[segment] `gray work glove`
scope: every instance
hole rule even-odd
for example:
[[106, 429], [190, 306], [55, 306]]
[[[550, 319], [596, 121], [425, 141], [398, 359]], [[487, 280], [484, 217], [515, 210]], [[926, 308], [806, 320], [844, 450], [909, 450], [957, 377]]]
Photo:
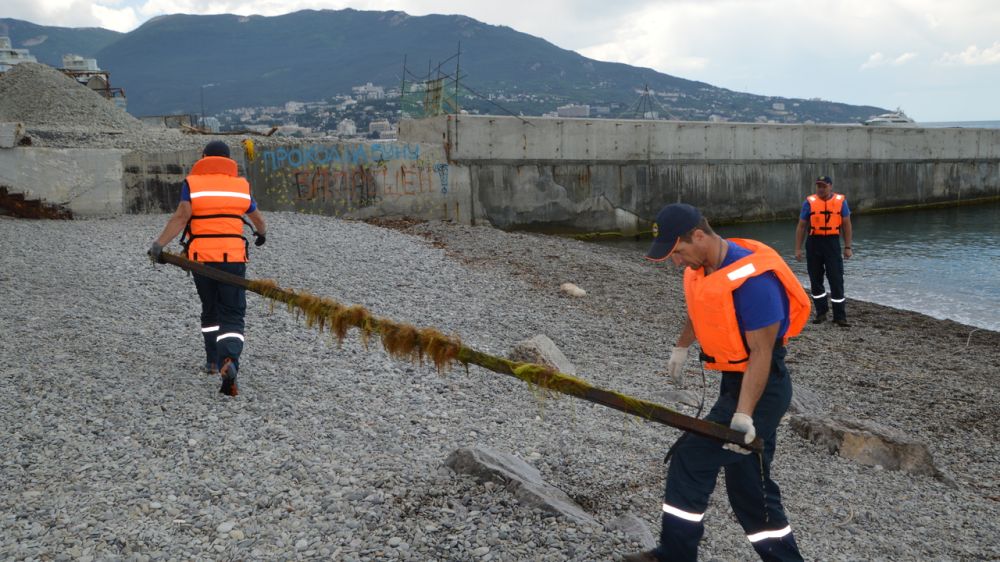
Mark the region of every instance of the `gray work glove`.
[[163, 246], [158, 243], [159, 242], [154, 241], [151, 246], [147, 253], [151, 260], [156, 263], [164, 263], [162, 256]]
[[[745, 414], [736, 412], [733, 416], [729, 427], [734, 430], [745, 434], [744, 443], [748, 445], [753, 441], [756, 436], [755, 428], [751, 417]], [[732, 443], [725, 443], [722, 448], [742, 454], [748, 454], [752, 452], [751, 450]]]
[[673, 347], [668, 361], [667, 372], [671, 380], [675, 386], [680, 386], [683, 379], [683, 368], [688, 356], [688, 347]]

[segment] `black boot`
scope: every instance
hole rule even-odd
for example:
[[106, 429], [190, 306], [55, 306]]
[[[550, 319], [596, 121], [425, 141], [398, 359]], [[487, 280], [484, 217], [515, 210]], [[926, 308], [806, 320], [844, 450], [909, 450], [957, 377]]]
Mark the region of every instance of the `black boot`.
[[222, 378], [222, 384], [219, 391], [222, 394], [235, 397], [239, 394], [237, 382], [237, 368], [230, 358], [225, 358], [219, 372]]

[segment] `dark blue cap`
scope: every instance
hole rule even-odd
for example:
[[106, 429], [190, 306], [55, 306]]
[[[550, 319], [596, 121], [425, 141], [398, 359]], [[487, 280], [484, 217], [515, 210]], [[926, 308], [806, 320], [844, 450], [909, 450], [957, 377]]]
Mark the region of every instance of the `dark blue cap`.
[[208, 143], [203, 150], [203, 156], [209, 156], [230, 157], [230, 150], [227, 144], [222, 141], [215, 140]]
[[823, 183], [828, 185], [832, 185], [833, 181], [832, 180], [829, 176], [820, 176], [816, 179], [815, 183], [818, 184]]
[[653, 231], [654, 241], [646, 255], [647, 259], [654, 261], [664, 261], [673, 251], [679, 238], [689, 232], [700, 223], [702, 217], [699, 209], [687, 204], [678, 203], [667, 205], [661, 209], [653, 225]]

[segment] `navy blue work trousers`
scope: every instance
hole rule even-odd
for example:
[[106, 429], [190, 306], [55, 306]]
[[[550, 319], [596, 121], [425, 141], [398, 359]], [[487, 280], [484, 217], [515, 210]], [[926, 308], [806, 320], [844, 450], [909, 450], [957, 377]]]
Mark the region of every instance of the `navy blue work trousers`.
[[[785, 347], [775, 345], [768, 382], [752, 416], [757, 436], [763, 440], [763, 454], [742, 454], [722, 448], [721, 442], [692, 434], [684, 434], [677, 443], [667, 471], [660, 543], [654, 552], [660, 562], [693, 562], [697, 560], [697, 549], [704, 532], [703, 519], [720, 470], [724, 470], [727, 494], [731, 506], [748, 539], [762, 560], [769, 562], [802, 561], [782, 505], [779, 487], [770, 477], [770, 467], [775, 451], [777, 427], [790, 402], [792, 394], [791, 381], [784, 363]], [[705, 419], [728, 426], [738, 403], [742, 373], [723, 373], [719, 398]]]
[[819, 236], [809, 235], [805, 243], [807, 265], [816, 317], [825, 317], [829, 309], [828, 294], [824, 286], [824, 276], [829, 282], [830, 289], [829, 300], [832, 304], [834, 320], [846, 320], [846, 301], [844, 291], [844, 267], [839, 235], [823, 235]]
[[[230, 358], [238, 369], [240, 356], [243, 348], [244, 338], [246, 300], [245, 289], [217, 281], [194, 272], [194, 282], [202, 305], [201, 318], [201, 325], [206, 355], [206, 363], [219, 367], [224, 359]], [[246, 263], [210, 262], [204, 265], [245, 278]]]

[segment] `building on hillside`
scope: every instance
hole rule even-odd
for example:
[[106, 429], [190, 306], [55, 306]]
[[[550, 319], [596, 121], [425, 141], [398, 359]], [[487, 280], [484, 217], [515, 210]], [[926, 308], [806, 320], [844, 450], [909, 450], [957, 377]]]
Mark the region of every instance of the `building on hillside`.
[[36, 58], [30, 54], [28, 49], [17, 49], [13, 48], [10, 38], [5, 36], [0, 36], [0, 73], [5, 72], [17, 64], [24, 62], [37, 62]]
[[368, 130], [370, 134], [376, 132], [380, 134], [393, 131], [392, 124], [388, 120], [384, 119], [377, 120], [373, 120], [369, 123]]
[[584, 105], [568, 104], [568, 105], [557, 107], [557, 113], [559, 117], [566, 118], [586, 118], [590, 117], [590, 105]]
[[112, 87], [110, 83], [110, 74], [106, 71], [101, 70], [98, 65], [96, 59], [88, 58], [73, 54], [67, 54], [62, 57], [63, 66], [59, 70], [107, 99], [123, 110], [126, 110], [127, 102], [124, 89]]
[[380, 86], [374, 86], [371, 82], [367, 82], [365, 85], [352, 87], [352, 92], [358, 97], [365, 100], [379, 100], [385, 97], [384, 87]]
[[100, 72], [96, 59], [92, 58], [87, 58], [73, 54], [67, 54], [62, 57], [63, 67], [61, 70], [65, 71], [84, 72]]
[[338, 123], [336, 131], [337, 135], [345, 137], [355, 136], [357, 134], [357, 130], [355, 122], [351, 119], [345, 118]]

